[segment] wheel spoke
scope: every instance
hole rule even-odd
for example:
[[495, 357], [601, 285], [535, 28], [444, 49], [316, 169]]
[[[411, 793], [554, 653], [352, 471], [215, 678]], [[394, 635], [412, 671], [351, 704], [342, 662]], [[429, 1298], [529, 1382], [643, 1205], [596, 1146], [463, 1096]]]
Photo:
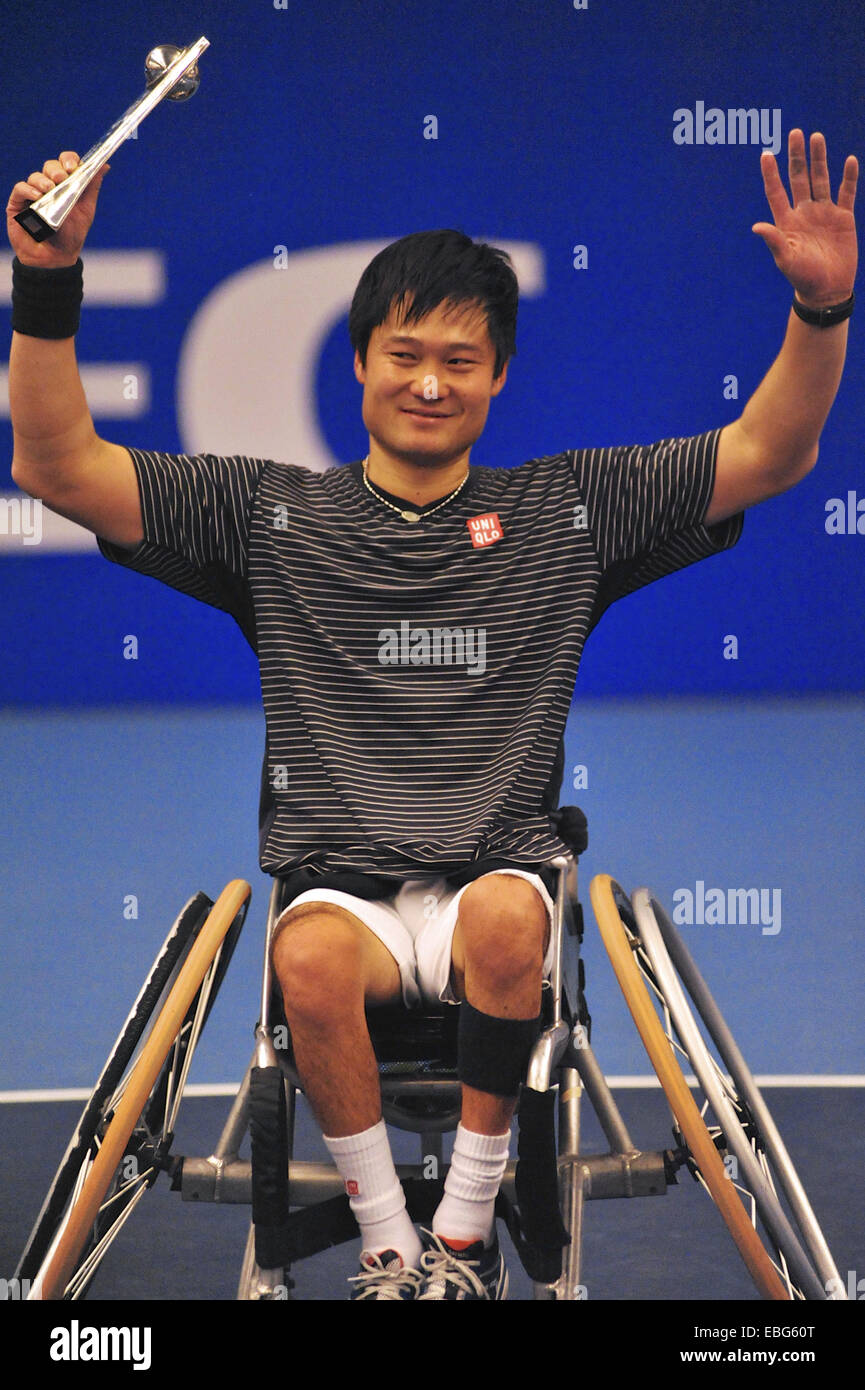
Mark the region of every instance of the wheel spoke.
[[[628, 905], [619, 886], [609, 879], [614, 906], [661, 1031], [682, 1071], [686, 1060], [704, 1098], [698, 1113], [714, 1148], [721, 1154], [743, 1213], [760, 1244], [752, 1253], [763, 1251], [790, 1298], [825, 1298], [825, 1269], [835, 1267], [776, 1129], [719, 1012], [669, 918], [645, 888], [638, 891]], [[726, 1200], [710, 1154], [694, 1128], [692, 1139], [708, 1168], [708, 1182], [692, 1154], [689, 1166], [729, 1221], [739, 1222]], [[656, 1044], [649, 1050], [657, 1070], [663, 1060]], [[778, 1197], [776, 1175], [790, 1204], [787, 1210]], [[794, 1211], [809, 1252], [790, 1222]], [[658, 1073], [666, 1088], [667, 1062]], [[697, 1004], [696, 1018], [689, 1004]], [[674, 1107], [684, 1106], [684, 1097]]]
[[81, 1263], [67, 1287], [67, 1297], [75, 1300], [79, 1299], [113, 1241], [119, 1233], [147, 1189], [147, 1183], [143, 1181], [144, 1175], [138, 1180], [139, 1186], [124, 1209]]
[[173, 1099], [166, 1097], [166, 1114], [162, 1138], [166, 1139], [169, 1132], [173, 1132], [181, 1097], [185, 1088], [188, 1072], [206, 1014], [213, 984], [222, 953], [221, 946], [215, 956], [202, 984], [187, 1046], [185, 1052], [181, 1074], [176, 1084], [176, 1095]]
[[[193, 1053], [242, 927], [251, 895], [250, 884], [237, 878], [228, 883], [214, 903], [201, 892], [189, 900], [172, 927], [120, 1031], [49, 1190], [19, 1263], [20, 1277], [30, 1280], [30, 1299], [82, 1298], [107, 1249], [164, 1166]], [[124, 1171], [140, 1162], [145, 1170], [127, 1178]]]

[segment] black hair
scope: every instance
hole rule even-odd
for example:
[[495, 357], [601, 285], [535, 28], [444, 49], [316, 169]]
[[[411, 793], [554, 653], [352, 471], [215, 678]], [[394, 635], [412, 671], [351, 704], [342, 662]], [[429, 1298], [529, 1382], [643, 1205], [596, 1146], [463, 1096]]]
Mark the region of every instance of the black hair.
[[405, 323], [416, 323], [443, 302], [451, 306], [478, 302], [486, 315], [488, 331], [495, 350], [494, 378], [499, 376], [508, 360], [515, 354], [518, 283], [509, 255], [501, 249], [475, 241], [458, 230], [446, 229], [409, 234], [381, 250], [364, 270], [353, 297], [348, 324], [350, 341], [365, 366], [371, 330], [383, 323], [393, 309], [405, 311]]

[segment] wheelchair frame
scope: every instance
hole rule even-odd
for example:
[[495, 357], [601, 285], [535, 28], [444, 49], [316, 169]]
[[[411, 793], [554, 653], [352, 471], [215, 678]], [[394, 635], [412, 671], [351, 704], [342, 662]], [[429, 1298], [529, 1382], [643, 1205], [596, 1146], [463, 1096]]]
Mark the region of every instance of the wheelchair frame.
[[[613, 878], [598, 874], [590, 885], [593, 908], [616, 974], [673, 1113], [675, 1148], [646, 1152], [635, 1147], [592, 1049], [579, 950], [583, 932], [575, 857], [570, 853], [548, 861], [556, 876], [552, 974], [545, 997], [542, 1031], [532, 1052], [518, 1103], [519, 1157], [508, 1164], [497, 1206], [532, 1282], [535, 1299], [576, 1302], [585, 1296], [581, 1275], [584, 1204], [587, 1200], [663, 1195], [685, 1165], [715, 1201], [762, 1297], [776, 1300], [845, 1298], [847, 1294], [779, 1135], [713, 1000], [663, 910], [644, 888], [629, 900]], [[273, 882], [268, 912], [260, 1009], [253, 1055], [214, 1150], [207, 1157], [172, 1155], [173, 1126], [190, 1059], [246, 915], [251, 889], [241, 879], [229, 883], [214, 905], [200, 893], [187, 904], [172, 928], [87, 1105], [23, 1253], [15, 1277], [31, 1283], [30, 1299], [78, 1298], [85, 1294], [107, 1243], [162, 1170], [185, 1201], [252, 1205], [252, 1218], [236, 1296], [242, 1301], [288, 1298], [292, 1263], [358, 1234], [338, 1172], [328, 1164], [298, 1160], [293, 1155], [296, 1100], [302, 1088], [289, 1048], [280, 1044], [270, 949], [276, 922], [289, 903], [285, 878]], [[420, 1136], [421, 1163], [397, 1165], [412, 1219], [428, 1223], [443, 1189], [442, 1135], [457, 1125], [461, 1105], [455, 1053], [454, 1006], [440, 1014], [370, 1009], [370, 1032], [380, 1063], [384, 1120]], [[586, 1092], [610, 1147], [606, 1154], [581, 1153], [580, 1106]], [[698, 1036], [675, 972], [697, 1005], [729, 1074], [723, 1073]], [[747, 1171], [750, 1216], [729, 1180], [723, 1157], [731, 1150]], [[673, 1050], [687, 1056], [708, 1099], [699, 1111]], [[774, 1191], [774, 1170], [800, 1231], [800, 1241]], [[404, 1028], [411, 1019], [410, 1071], [405, 1073]], [[153, 1028], [134, 1057], [147, 1020], [158, 1008]], [[247, 1131], [251, 1136], [252, 1159], [239, 1157]], [[130, 1163], [135, 1171], [127, 1183], [116, 1175]], [[418, 1023], [427, 1055], [418, 1060]], [[710, 1105], [719, 1122], [711, 1129], [705, 1116]], [[389, 1053], [399, 1070], [387, 1072]], [[767, 1235], [757, 1234], [758, 1215]]]
[[[555, 1156], [561, 1193], [562, 1220], [567, 1237], [558, 1278], [532, 1280], [536, 1299], [573, 1301], [582, 1297], [581, 1262], [583, 1203], [589, 1199], [663, 1195], [676, 1167], [671, 1151], [643, 1153], [635, 1147], [592, 1050], [588, 1035], [588, 1017], [579, 1017], [580, 981], [568, 968], [564, 952], [567, 939], [578, 942], [582, 933], [582, 916], [576, 894], [576, 863], [570, 854], [548, 862], [558, 875], [553, 928], [553, 965], [545, 1025], [530, 1058], [519, 1107], [523, 1110], [529, 1096], [558, 1094], [558, 1148]], [[270, 945], [277, 920], [286, 907], [283, 880], [274, 881], [268, 919], [260, 1018], [254, 1055], [215, 1150], [206, 1158], [184, 1158], [179, 1185], [184, 1200], [255, 1203], [253, 1162], [237, 1156], [250, 1124], [250, 1100], [254, 1073], [278, 1072], [284, 1083], [289, 1131], [288, 1178], [291, 1205], [309, 1208], [329, 1200], [346, 1203], [341, 1177], [331, 1165], [296, 1161], [290, 1152], [297, 1093], [303, 1089], [290, 1057], [274, 1043], [273, 992]], [[421, 1162], [396, 1166], [407, 1192], [409, 1210], [417, 1220], [431, 1213], [442, 1186], [424, 1176], [430, 1157], [443, 1178], [442, 1135], [457, 1125], [461, 1092], [456, 1077], [392, 1076], [381, 1076], [383, 1118], [401, 1128], [415, 1129], [420, 1138]], [[262, 1266], [256, 1256], [256, 1224], [251, 1226], [238, 1289], [239, 1299], [270, 1299], [287, 1289], [285, 1265]], [[608, 1155], [580, 1154], [580, 1104], [583, 1090], [589, 1095], [610, 1146]], [[518, 1162], [511, 1160], [503, 1182], [500, 1211], [519, 1238], [519, 1220], [511, 1212], [516, 1203]], [[442, 1108], [437, 1117], [409, 1125], [399, 1107], [408, 1099], [429, 1098]], [[350, 1221], [338, 1221], [335, 1228], [346, 1240], [357, 1234]], [[372, 1021], [371, 1036], [381, 1046], [381, 1034]], [[427, 1188], [428, 1201], [421, 1201], [418, 1189]]]

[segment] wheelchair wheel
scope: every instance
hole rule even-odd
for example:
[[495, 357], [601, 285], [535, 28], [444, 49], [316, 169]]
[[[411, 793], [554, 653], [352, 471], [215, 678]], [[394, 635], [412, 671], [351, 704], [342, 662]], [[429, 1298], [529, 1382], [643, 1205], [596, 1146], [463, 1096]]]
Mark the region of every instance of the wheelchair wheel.
[[701, 1178], [719, 1210], [755, 1284], [764, 1298], [781, 1301], [791, 1298], [759, 1236], [741, 1198], [729, 1175], [718, 1148], [689, 1088], [647, 988], [637, 958], [640, 942], [631, 905], [620, 886], [608, 875], [596, 875], [590, 884], [590, 897], [607, 952], [633, 1018], [666, 1095], [684, 1141]]
[[[778, 1270], [792, 1298], [825, 1300], [844, 1287], [808, 1199], [762, 1096], [708, 988], [669, 916], [645, 887], [631, 896], [637, 930], [651, 969], [649, 980], [667, 1008], [667, 1034], [673, 1046], [687, 1058], [706, 1096], [704, 1115], [711, 1112], [717, 1124], [711, 1130], [715, 1144], [722, 1144], [734, 1160], [735, 1179], [763, 1225]], [[713, 1056], [687, 1002], [687, 992], [723, 1064], [723, 1071]], [[785, 1197], [797, 1230], [779, 1200], [776, 1183]], [[846, 1297], [840, 1291], [830, 1297]]]
[[33, 1280], [44, 1258], [69, 1198], [86, 1153], [110, 1108], [110, 1102], [132, 1058], [149, 1020], [175, 972], [183, 953], [199, 930], [213, 903], [200, 892], [188, 902], [173, 925], [134, 1004], [84, 1110], [62, 1161], [54, 1178], [16, 1270], [16, 1278]]
[[[54, 1180], [19, 1265], [18, 1277], [30, 1281], [30, 1300], [73, 1300], [83, 1297], [107, 1249], [159, 1172], [173, 1165], [169, 1153], [180, 1102], [196, 1043], [216, 996], [244, 920], [251, 890], [248, 884], [237, 879], [228, 884], [214, 905], [201, 893], [189, 901], [172, 928], [106, 1064]], [[153, 1024], [136, 1055], [132, 1057], [152, 1015]]]

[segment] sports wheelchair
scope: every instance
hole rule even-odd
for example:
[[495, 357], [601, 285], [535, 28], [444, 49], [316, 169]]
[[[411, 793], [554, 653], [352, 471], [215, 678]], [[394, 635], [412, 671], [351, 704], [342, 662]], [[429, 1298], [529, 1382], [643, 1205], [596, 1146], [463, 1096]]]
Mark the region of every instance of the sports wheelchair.
[[[583, 915], [577, 892], [577, 858], [586, 845], [585, 820], [578, 808], [562, 808], [569, 815], [571, 851], [543, 866], [554, 887], [553, 973], [544, 997], [542, 1030], [532, 1053], [518, 1101], [518, 1157], [509, 1163], [497, 1204], [538, 1300], [575, 1301], [585, 1296], [580, 1262], [586, 1201], [663, 1195], [684, 1167], [711, 1195], [761, 1296], [770, 1300], [842, 1299], [847, 1296], [828, 1247], [768, 1109], [703, 979], [663, 908], [645, 887], [629, 898], [612, 877], [598, 874], [589, 887], [593, 910], [619, 984], [668, 1101], [673, 1121], [673, 1146], [648, 1152], [635, 1147], [592, 1049], [582, 961]], [[340, 1177], [331, 1165], [294, 1158], [296, 1098], [302, 1089], [270, 964], [270, 945], [276, 922], [291, 900], [285, 879], [276, 877], [269, 898], [260, 1011], [252, 1059], [212, 1154], [200, 1157], [173, 1153], [174, 1130], [190, 1063], [245, 920], [252, 889], [240, 879], [229, 883], [214, 903], [201, 892], [190, 899], [174, 923], [87, 1103], [14, 1274], [34, 1301], [84, 1298], [111, 1242], [162, 1171], [184, 1201], [250, 1204], [252, 1216], [236, 1297], [244, 1301], [290, 1298], [294, 1263], [358, 1235]], [[419, 1136], [420, 1163], [397, 1165], [412, 1219], [428, 1224], [441, 1196], [444, 1182], [443, 1135], [457, 1126], [461, 1102], [456, 1070], [456, 1006], [437, 1013], [390, 1008], [369, 1009], [370, 1031], [379, 1064], [385, 1122]], [[581, 1151], [580, 1105], [584, 1091], [594, 1109], [610, 1151], [592, 1155]], [[239, 1157], [248, 1132], [252, 1157]], [[679, 1058], [696, 1077], [696, 1095]]]

